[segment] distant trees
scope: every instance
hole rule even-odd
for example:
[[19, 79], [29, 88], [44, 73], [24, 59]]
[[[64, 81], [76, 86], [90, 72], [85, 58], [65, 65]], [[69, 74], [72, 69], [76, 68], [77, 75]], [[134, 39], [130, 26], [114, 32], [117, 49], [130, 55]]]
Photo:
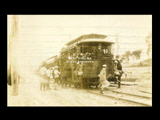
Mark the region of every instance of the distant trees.
[[[132, 58], [134, 59], [135, 56], [136, 60], [140, 59], [141, 57], [142, 50], [136, 50], [132, 51], [132, 54], [129, 50], [127, 51], [122, 55], [121, 56], [122, 59], [125, 59], [126, 62], [129, 62], [131, 57]], [[146, 53], [149, 58], [152, 48], [152, 33], [151, 31], [147, 37], [146, 36], [145, 42], [147, 45], [147, 52]]]
[[125, 54], [121, 55], [121, 57], [124, 61], [125, 58], [126, 62], [129, 62], [130, 60], [130, 56], [135, 57], [137, 60], [141, 58], [141, 56], [142, 50], [135, 50], [134, 52], [133, 50], [131, 54], [131, 51], [126, 51]]
[[122, 54], [121, 57], [122, 60], [125, 60], [126, 59], [126, 55], [124, 54]]
[[142, 50], [136, 50], [132, 52], [132, 56], [133, 55], [137, 58], [135, 59], [140, 59]]
[[129, 63], [130, 58], [129, 60], [129, 56], [131, 55], [131, 52], [130, 51], [126, 51], [125, 54], [127, 60]]
[[129, 60], [129, 55], [130, 57], [131, 53], [130, 51], [126, 51], [122, 56], [121, 54], [121, 59], [127, 61], [125, 62], [129, 62], [130, 58]]

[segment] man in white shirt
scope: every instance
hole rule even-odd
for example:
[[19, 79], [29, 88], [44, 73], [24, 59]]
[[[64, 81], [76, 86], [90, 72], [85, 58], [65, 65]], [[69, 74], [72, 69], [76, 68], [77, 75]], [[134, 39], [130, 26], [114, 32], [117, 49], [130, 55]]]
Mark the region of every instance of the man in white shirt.
[[58, 66], [56, 66], [54, 72], [54, 76], [55, 80], [54, 89], [56, 90], [57, 89], [57, 85], [59, 81], [59, 77], [60, 73], [58, 70]]

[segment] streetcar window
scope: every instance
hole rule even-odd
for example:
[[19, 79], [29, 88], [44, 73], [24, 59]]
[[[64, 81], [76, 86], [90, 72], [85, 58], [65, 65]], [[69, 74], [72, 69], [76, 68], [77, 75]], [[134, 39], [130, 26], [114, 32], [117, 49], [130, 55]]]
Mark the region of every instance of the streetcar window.
[[82, 54], [83, 53], [87, 53], [85, 52], [91, 53], [93, 51], [92, 48], [93, 47], [84, 47], [82, 48], [83, 50]]
[[111, 46], [111, 53], [114, 54], [115, 50], [115, 45], [113, 43]]
[[103, 49], [104, 54], [105, 53], [105, 49]]
[[105, 53], [108, 53], [108, 49], [107, 50], [106, 48]]
[[108, 53], [108, 49], [103, 49], [104, 54]]
[[83, 49], [83, 53], [89, 52], [88, 51], [88, 47], [84, 47]]

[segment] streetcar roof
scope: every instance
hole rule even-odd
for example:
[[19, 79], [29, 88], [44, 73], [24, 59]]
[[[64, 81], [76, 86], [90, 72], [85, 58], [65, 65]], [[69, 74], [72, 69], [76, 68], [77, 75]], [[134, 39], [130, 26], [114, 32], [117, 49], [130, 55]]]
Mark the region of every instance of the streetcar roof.
[[98, 39], [103, 39], [108, 37], [106, 35], [98, 34], [92, 34], [94, 33], [90, 34], [82, 35], [81, 36], [71, 41], [66, 44], [68, 46], [75, 43], [79, 42], [85, 39], [89, 39], [93, 38]]
[[113, 44], [116, 43], [112, 40], [108, 39], [86, 39], [81, 41], [78, 43], [83, 43], [88, 42], [92, 43], [93, 42], [100, 42]]
[[46, 60], [46, 61], [51, 59], [55, 59], [53, 58], [58, 57], [58, 55], [55, 55], [47, 59]]
[[102, 43], [115, 44], [115, 40], [112, 39], [108, 37], [104, 39], [84, 39], [80, 41], [79, 41], [67, 46], [66, 48], [63, 48], [63, 50], [60, 51], [62, 52], [66, 51], [75, 47], [77, 47], [78, 44], [83, 43]]
[[60, 51], [63, 52], [64, 52], [77, 46], [77, 44], [84, 43], [90, 43], [88, 42], [92, 43], [96, 43], [94, 42], [99, 43], [97, 42], [102, 43], [114, 44], [115, 42], [115, 41], [109, 38], [105, 35], [99, 34], [94, 33], [93, 35], [93, 33], [91, 34], [81, 35], [81, 36], [71, 41], [66, 44], [67, 46]]

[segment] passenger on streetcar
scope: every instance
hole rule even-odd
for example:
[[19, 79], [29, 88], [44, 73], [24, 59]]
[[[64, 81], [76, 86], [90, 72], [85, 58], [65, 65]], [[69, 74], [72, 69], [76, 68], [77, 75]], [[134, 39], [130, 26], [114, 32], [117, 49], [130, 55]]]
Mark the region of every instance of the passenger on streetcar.
[[96, 56], [94, 52], [91, 53], [91, 57], [94, 61], [96, 57]]
[[104, 56], [104, 51], [102, 49], [102, 45], [100, 43], [98, 46], [98, 49], [96, 53], [97, 55], [97, 59], [102, 59]]

